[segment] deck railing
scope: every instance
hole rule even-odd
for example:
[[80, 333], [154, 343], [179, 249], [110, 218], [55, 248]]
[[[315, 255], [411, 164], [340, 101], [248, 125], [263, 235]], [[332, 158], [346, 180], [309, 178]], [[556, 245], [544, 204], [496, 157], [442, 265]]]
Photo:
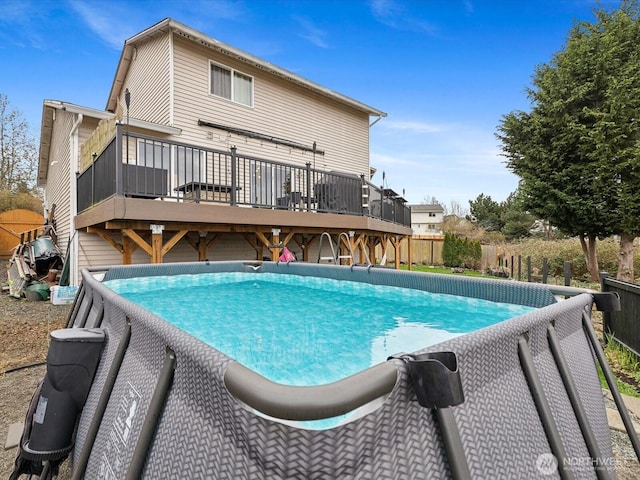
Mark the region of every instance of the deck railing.
[[603, 329], [605, 334], [609, 335], [616, 341], [623, 345], [640, 358], [640, 285], [624, 282], [608, 276], [608, 273], [601, 273], [601, 291], [606, 292], [616, 292], [620, 298], [621, 309], [618, 311], [603, 313]]
[[312, 168], [311, 163], [300, 165], [278, 162], [239, 154], [234, 146], [227, 152], [127, 132], [118, 124], [115, 137], [99, 155], [95, 154], [89, 167], [77, 176], [77, 203], [79, 213], [112, 196], [124, 196], [149, 199], [162, 198], [186, 202], [218, 203], [265, 208], [368, 216], [407, 226], [411, 225], [410, 210], [403, 200], [385, 195], [385, 190], [374, 186], [362, 176]]

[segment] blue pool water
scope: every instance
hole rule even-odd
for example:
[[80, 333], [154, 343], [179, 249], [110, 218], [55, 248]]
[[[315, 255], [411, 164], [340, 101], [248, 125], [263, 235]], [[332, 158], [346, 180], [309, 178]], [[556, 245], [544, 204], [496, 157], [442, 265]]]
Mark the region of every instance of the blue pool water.
[[386, 360], [388, 356], [401, 352], [411, 352], [534, 310], [530, 307], [498, 303], [477, 299], [388, 286], [282, 274], [258, 273], [213, 273], [209, 274], [164, 276], [113, 280], [105, 282], [111, 289], [275, 382], [291, 385], [318, 385], [338, 380]]

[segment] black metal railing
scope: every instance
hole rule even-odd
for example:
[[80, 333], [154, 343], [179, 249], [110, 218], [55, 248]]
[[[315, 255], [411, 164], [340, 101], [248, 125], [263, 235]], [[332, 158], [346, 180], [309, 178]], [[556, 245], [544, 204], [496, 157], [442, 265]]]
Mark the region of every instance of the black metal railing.
[[623, 345], [640, 358], [640, 285], [625, 282], [609, 277], [607, 273], [601, 273], [601, 291], [606, 292], [615, 292], [619, 295], [621, 308], [619, 311], [609, 312], [603, 312], [603, 329], [605, 334], [610, 336], [617, 342]]
[[368, 216], [407, 226], [411, 225], [410, 210], [403, 200], [385, 195], [385, 190], [374, 186], [362, 176], [312, 168], [311, 163], [297, 165], [238, 154], [235, 146], [226, 152], [127, 132], [118, 124], [115, 137], [100, 154], [94, 154], [91, 164], [77, 177], [77, 203], [79, 213], [114, 195], [149, 199], [166, 198], [187, 202], [218, 203], [276, 209]]

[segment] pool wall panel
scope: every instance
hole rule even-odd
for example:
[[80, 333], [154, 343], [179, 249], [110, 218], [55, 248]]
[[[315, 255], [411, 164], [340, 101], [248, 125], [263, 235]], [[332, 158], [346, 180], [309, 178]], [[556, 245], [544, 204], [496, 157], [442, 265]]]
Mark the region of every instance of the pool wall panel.
[[[168, 347], [176, 351], [177, 363], [174, 379], [144, 470], [144, 478], [290, 478], [393, 479], [450, 478], [449, 466], [432, 411], [419, 407], [404, 360], [392, 360], [398, 370], [398, 382], [382, 406], [361, 418], [328, 430], [305, 430], [264, 418], [245, 408], [229, 394], [224, 384], [224, 371], [233, 360], [114, 293], [84, 271], [85, 286], [106, 305], [103, 325], [108, 335], [107, 346], [79, 425], [75, 455], [79, 455], [127, 315], [132, 322], [132, 338], [93, 449], [85, 478], [100, 478], [109, 468], [115, 478], [124, 478]], [[375, 269], [268, 263], [261, 266], [262, 271], [327, 276], [332, 278], [428, 289], [447, 293], [474, 292], [479, 295], [550, 305], [534, 312], [433, 346], [423, 351], [453, 351], [457, 356], [466, 402], [452, 408], [472, 478], [536, 478], [541, 475], [536, 463], [540, 455], [551, 451], [518, 357], [518, 338], [527, 334], [534, 361], [569, 458], [581, 459], [589, 456], [547, 343], [546, 328], [550, 321], [555, 321], [562, 346], [605, 461], [613, 457], [603, 401], [592, 352], [581, 328], [582, 313], [591, 307], [593, 297], [585, 294], [556, 304], [550, 292], [513, 282], [460, 281]], [[236, 262], [120, 267], [109, 270], [105, 279], [211, 271], [244, 271], [252, 267]], [[575, 478], [596, 478], [592, 467], [574, 470]]]

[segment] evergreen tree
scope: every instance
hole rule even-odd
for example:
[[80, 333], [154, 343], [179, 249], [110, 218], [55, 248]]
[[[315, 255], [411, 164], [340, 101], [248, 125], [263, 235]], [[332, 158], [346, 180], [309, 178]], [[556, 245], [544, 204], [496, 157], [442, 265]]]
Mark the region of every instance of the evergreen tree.
[[532, 88], [527, 91], [533, 105], [530, 112], [512, 112], [504, 116], [498, 129], [508, 167], [521, 178], [520, 186], [526, 210], [558, 227], [565, 234], [579, 237], [592, 280], [598, 279], [598, 265], [595, 246], [597, 238], [614, 234], [619, 236], [621, 249], [618, 278], [633, 281], [633, 239], [640, 234], [640, 128], [638, 117], [640, 110], [640, 24], [637, 1], [624, 0], [619, 10], [608, 12], [602, 8], [595, 11], [595, 23], [577, 22], [571, 29], [567, 43], [563, 50], [555, 54], [550, 62], [536, 67]]

